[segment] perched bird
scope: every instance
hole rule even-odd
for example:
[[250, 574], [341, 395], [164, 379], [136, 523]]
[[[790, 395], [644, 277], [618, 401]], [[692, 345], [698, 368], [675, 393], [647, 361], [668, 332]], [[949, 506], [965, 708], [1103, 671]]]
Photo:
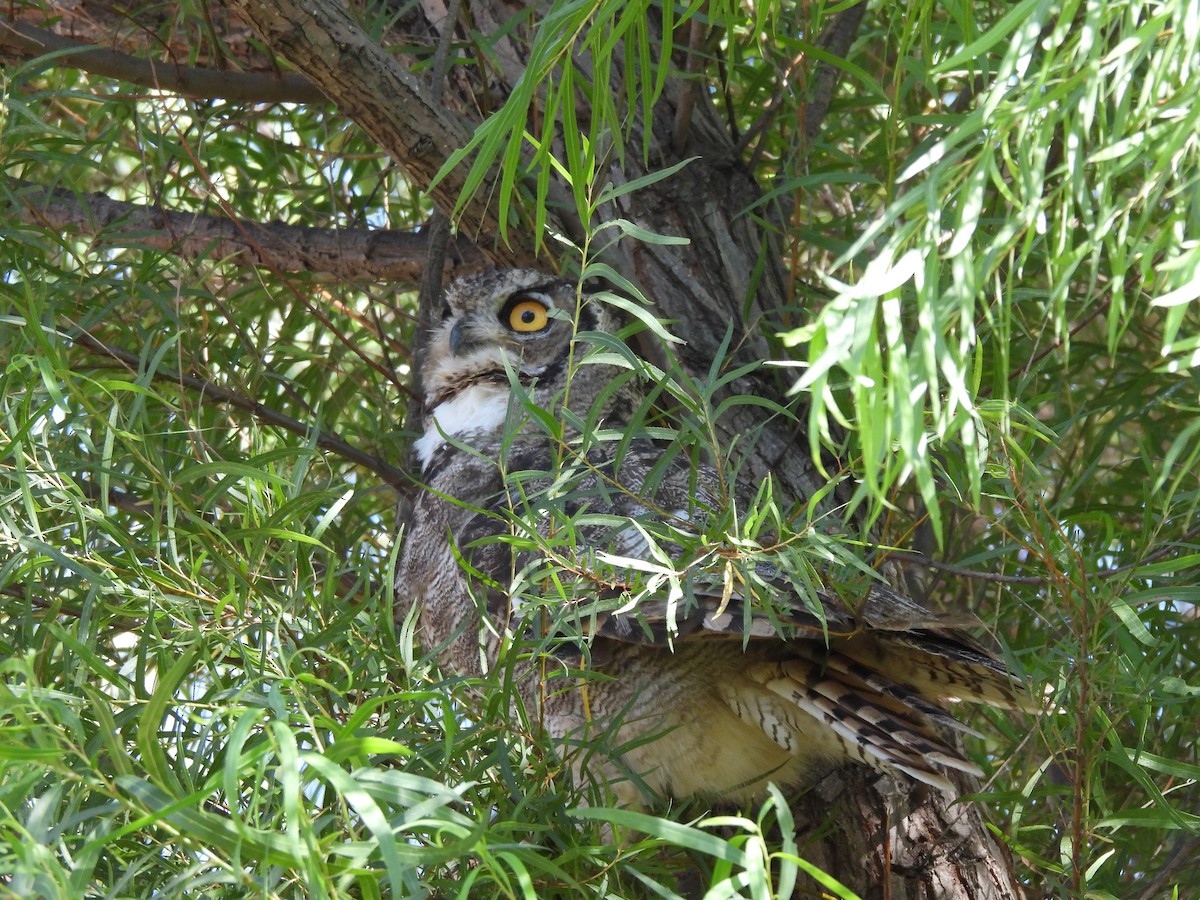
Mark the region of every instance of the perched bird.
[[1022, 688], [1000, 661], [965, 633], [877, 581], [853, 604], [789, 559], [787, 547], [768, 554], [727, 539], [738, 486], [724, 484], [722, 470], [664, 443], [664, 433], [633, 428], [650, 406], [606, 304], [557, 277], [530, 270], [497, 270], [459, 280], [447, 290], [444, 319], [431, 333], [420, 374], [424, 397], [424, 431], [416, 446], [425, 488], [415, 502], [395, 575], [397, 622], [413, 613], [418, 641], [449, 673], [514, 677], [527, 710], [588, 772], [602, 776], [623, 803], [638, 804], [645, 794], [742, 802], [762, 793], [769, 781], [788, 787], [808, 783], [845, 763], [860, 763], [948, 788], [945, 770], [978, 771], [942, 733], [963, 726], [946, 712], [946, 703], [964, 699], [1009, 708], [1024, 705]]

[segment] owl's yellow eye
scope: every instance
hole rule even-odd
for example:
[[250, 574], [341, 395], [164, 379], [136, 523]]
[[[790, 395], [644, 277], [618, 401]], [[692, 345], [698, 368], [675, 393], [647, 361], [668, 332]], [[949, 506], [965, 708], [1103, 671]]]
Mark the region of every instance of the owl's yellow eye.
[[527, 297], [521, 297], [509, 302], [504, 311], [505, 321], [509, 329], [517, 333], [530, 334], [544, 330], [550, 323], [547, 305], [541, 301]]

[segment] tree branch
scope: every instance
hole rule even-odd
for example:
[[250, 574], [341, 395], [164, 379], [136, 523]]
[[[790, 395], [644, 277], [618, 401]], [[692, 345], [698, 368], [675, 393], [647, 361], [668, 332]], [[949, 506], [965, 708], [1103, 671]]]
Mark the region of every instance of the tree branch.
[[[819, 61], [812, 79], [809, 102], [804, 111], [804, 132], [806, 144], [811, 145], [818, 133], [831, 101], [841, 70], [826, 61]], [[866, 3], [861, 2], [841, 11], [821, 34], [817, 42], [819, 47], [837, 58], [845, 58], [865, 13]], [[805, 51], [794, 57], [780, 75], [777, 87], [768, 105], [737, 142], [737, 153], [744, 154], [756, 138], [767, 130], [783, 107], [783, 99], [793, 74], [810, 55]], [[752, 171], [756, 169], [763, 147], [761, 142], [750, 155], [748, 165]]]
[[1042, 585], [1049, 580], [1041, 576], [1008, 575], [974, 570], [941, 561], [919, 554], [896, 550], [888, 550], [885, 556], [890, 560], [917, 565], [955, 576], [990, 582], [1009, 584]]
[[[805, 113], [805, 141], [810, 145], [814, 142], [833, 97], [841, 72], [839, 68], [822, 60], [816, 68], [809, 103]], [[845, 58], [856, 35], [867, 6], [865, 0], [840, 11], [820, 36], [819, 45], [833, 57]]]
[[[231, 0], [228, 4], [274, 49], [304, 71], [336, 105], [396, 159], [416, 187], [425, 190], [443, 211], [453, 209], [464, 189], [465, 169], [457, 166], [433, 187], [429, 187], [452, 152], [468, 144], [473, 126], [433, 99], [428, 89], [353, 21], [342, 5], [331, 0]], [[459, 230], [472, 237], [501, 235], [497, 211], [486, 199], [493, 197], [497, 176], [493, 171], [474, 192], [475, 199], [465, 205], [458, 221]], [[532, 232], [509, 228], [506, 237], [512, 244], [503, 248], [482, 247], [484, 253], [500, 262], [532, 263], [536, 258]]]
[[696, 96], [701, 87], [699, 77], [703, 64], [701, 55], [707, 31], [703, 17], [696, 16], [691, 19], [687, 49], [686, 75], [687, 81], [675, 113], [672, 146], [677, 155], [682, 156], [686, 151], [690, 140], [692, 112]]
[[324, 94], [303, 75], [292, 73], [277, 74], [229, 72], [138, 58], [127, 54], [78, 41], [19, 22], [0, 22], [0, 49], [12, 52], [15, 59], [31, 59], [47, 54], [56, 54], [50, 62], [55, 65], [70, 65], [94, 74], [190, 97], [250, 103], [328, 103]]
[[[353, 229], [339, 230], [293, 226], [280, 223], [263, 224], [224, 217], [167, 211], [159, 207], [116, 201], [102, 194], [78, 195], [64, 189], [51, 189], [17, 179], [5, 179], [6, 192], [12, 200], [8, 214], [17, 220], [61, 231], [72, 231], [95, 236], [107, 244], [146, 247], [191, 259], [226, 259], [283, 272], [319, 272], [340, 280], [376, 280], [415, 286], [420, 283], [428, 251], [427, 233]], [[484, 257], [470, 242], [460, 237], [452, 240], [447, 247], [445, 277], [452, 278], [484, 265]]]

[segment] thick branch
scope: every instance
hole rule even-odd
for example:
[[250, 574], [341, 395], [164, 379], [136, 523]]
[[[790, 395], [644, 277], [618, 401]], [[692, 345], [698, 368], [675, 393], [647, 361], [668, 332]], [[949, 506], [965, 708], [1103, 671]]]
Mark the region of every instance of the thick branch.
[[[230, 0], [228, 5], [247, 21], [272, 48], [303, 70], [340, 109], [362, 127], [405, 170], [414, 185], [426, 190], [452, 152], [468, 144], [472, 128], [435, 99], [423, 85], [352, 20], [341, 4], [327, 0]], [[496, 211], [487, 201], [493, 195], [493, 181], [485, 180], [458, 219], [459, 230], [470, 237], [493, 236], [501, 234]], [[464, 186], [465, 169], [460, 165], [429, 191], [431, 197], [443, 211], [453, 209]], [[532, 234], [509, 230], [511, 245], [502, 252], [483, 249], [499, 261], [526, 262], [534, 260]]]
[[[830, 104], [842, 70], [827, 61], [820, 61], [813, 78], [813, 86], [805, 117], [805, 139], [811, 145], [815, 140]], [[819, 42], [822, 48], [838, 59], [846, 57], [866, 10], [867, 2], [860, 2], [839, 12], [831, 23], [822, 34]]]
[[[8, 195], [14, 198], [9, 215], [19, 221], [97, 236], [106, 244], [147, 247], [191, 259], [230, 259], [283, 272], [319, 271], [341, 280], [375, 280], [416, 286], [420, 282], [428, 250], [427, 234], [381, 230], [335, 230], [294, 226], [279, 223], [263, 224], [221, 217], [167, 211], [158, 207], [117, 201], [102, 194], [78, 195], [63, 189], [48, 189], [29, 182], [7, 179]], [[450, 242], [446, 255], [445, 276], [450, 279], [483, 264], [482, 254], [462, 238]]]
[[17, 59], [27, 59], [58, 52], [53, 61], [55, 65], [70, 65], [94, 74], [191, 97], [253, 103], [271, 103], [280, 102], [313, 103], [327, 102], [321, 91], [302, 75], [291, 73], [273, 74], [229, 72], [137, 58], [123, 53], [70, 39], [23, 23], [0, 23], [0, 50]]

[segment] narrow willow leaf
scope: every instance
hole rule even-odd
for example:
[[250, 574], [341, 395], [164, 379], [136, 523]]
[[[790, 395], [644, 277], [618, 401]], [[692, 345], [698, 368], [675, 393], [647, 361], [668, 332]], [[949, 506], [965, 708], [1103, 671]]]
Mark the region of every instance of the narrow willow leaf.
[[194, 808], [203, 799], [197, 795], [175, 797], [146, 780], [132, 776], [119, 776], [117, 783], [121, 790], [149, 812], [150, 822], [165, 822], [189, 840], [202, 847], [207, 846], [231, 857], [249, 855], [273, 865], [297, 867], [300, 863], [287, 852], [287, 841], [273, 832], [255, 830], [244, 827], [236, 828], [227, 818], [214, 814], [201, 812]]
[[656, 171], [616, 186], [609, 184], [597, 195], [596, 206], [611, 202], [621, 197], [657, 183], [672, 176], [699, 157], [688, 157], [673, 165], [661, 170]]

